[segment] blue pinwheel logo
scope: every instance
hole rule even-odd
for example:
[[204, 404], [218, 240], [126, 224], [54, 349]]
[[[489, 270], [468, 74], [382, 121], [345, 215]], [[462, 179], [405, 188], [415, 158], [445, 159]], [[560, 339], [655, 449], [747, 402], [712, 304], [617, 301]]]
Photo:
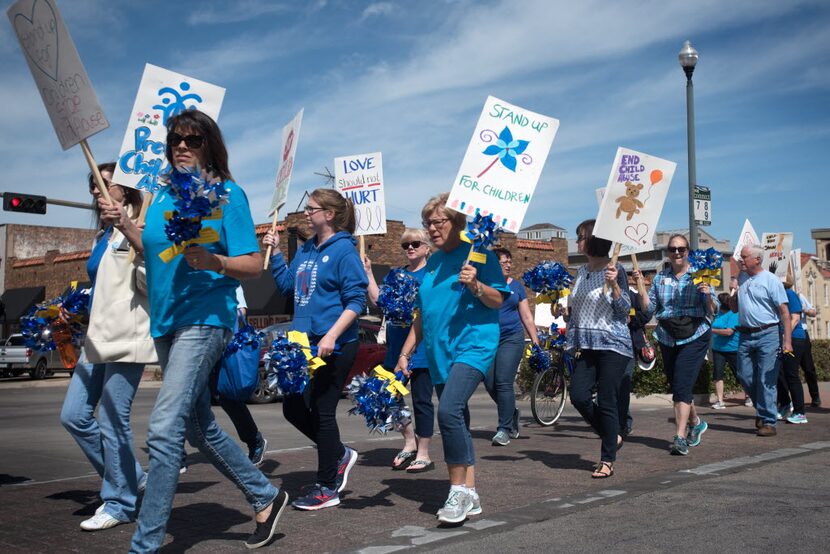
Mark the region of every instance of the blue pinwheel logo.
[[496, 164], [496, 162], [501, 161], [502, 165], [513, 172], [516, 172], [517, 156], [522, 155], [530, 142], [526, 140], [520, 140], [514, 139], [509, 127], [505, 126], [494, 144], [489, 145], [482, 153], [489, 156], [495, 156], [495, 159], [476, 177], [480, 178]]

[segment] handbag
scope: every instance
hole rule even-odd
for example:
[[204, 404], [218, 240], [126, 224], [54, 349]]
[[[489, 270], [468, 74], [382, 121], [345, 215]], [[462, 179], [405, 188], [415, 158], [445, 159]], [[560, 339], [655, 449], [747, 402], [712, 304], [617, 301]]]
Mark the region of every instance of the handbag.
[[702, 318], [698, 318], [689, 316], [679, 316], [659, 320], [659, 325], [671, 336], [677, 340], [682, 340], [691, 337], [696, 331], [700, 325]]
[[245, 401], [252, 395], [259, 382], [259, 365], [261, 353], [260, 346], [260, 339], [256, 331], [248, 322], [246, 317], [238, 317], [235, 325], [233, 339], [227, 346], [222, 356], [217, 382], [217, 391], [220, 396], [230, 400]]

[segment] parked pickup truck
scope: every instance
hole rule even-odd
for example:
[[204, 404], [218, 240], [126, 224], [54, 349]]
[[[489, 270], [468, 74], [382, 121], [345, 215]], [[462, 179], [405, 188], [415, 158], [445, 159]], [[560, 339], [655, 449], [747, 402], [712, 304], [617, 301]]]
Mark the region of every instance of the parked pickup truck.
[[68, 371], [71, 377], [74, 368], [68, 369], [64, 367], [57, 351], [39, 352], [27, 347], [24, 343], [23, 336], [19, 334], [9, 336], [7, 340], [0, 342], [0, 377], [15, 377], [27, 372], [32, 379], [42, 379], [58, 371]]

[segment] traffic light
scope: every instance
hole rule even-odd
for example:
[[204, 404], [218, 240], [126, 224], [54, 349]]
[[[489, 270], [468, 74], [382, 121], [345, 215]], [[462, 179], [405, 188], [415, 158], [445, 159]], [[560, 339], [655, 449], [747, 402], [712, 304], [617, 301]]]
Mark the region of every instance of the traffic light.
[[47, 200], [45, 196], [5, 192], [3, 195], [3, 210], [8, 211], [26, 213], [45, 214], [47, 207]]

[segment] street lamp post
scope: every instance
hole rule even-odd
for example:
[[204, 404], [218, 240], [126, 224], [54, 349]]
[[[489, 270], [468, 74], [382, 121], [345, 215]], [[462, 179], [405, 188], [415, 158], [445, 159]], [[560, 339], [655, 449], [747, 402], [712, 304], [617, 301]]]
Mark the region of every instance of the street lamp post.
[[687, 102], [687, 134], [688, 156], [688, 189], [690, 245], [691, 249], [698, 249], [698, 233], [694, 213], [694, 196], [696, 180], [695, 138], [694, 115], [694, 94], [692, 76], [699, 57], [698, 53], [691, 45], [690, 41], [686, 40], [678, 56], [679, 62], [687, 78], [686, 94]]

